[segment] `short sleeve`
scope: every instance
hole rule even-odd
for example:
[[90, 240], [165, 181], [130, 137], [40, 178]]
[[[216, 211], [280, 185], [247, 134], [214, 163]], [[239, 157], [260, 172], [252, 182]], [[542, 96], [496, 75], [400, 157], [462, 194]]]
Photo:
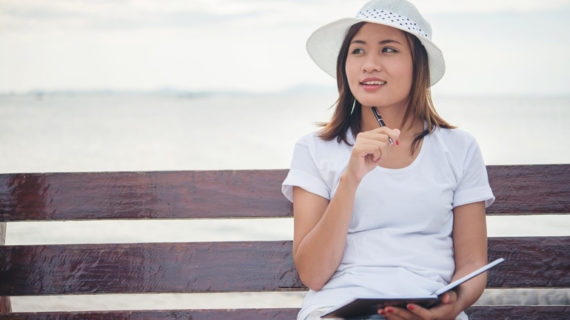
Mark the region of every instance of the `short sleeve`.
[[330, 199], [330, 188], [321, 177], [319, 170], [311, 151], [309, 141], [307, 141], [309, 137], [300, 140], [295, 146], [290, 169], [287, 176], [282, 184], [282, 192], [289, 201], [293, 202], [293, 187], [297, 186], [302, 188], [309, 192], [313, 193], [327, 199]]
[[473, 139], [469, 145], [464, 162], [462, 174], [455, 191], [453, 201], [453, 207], [455, 207], [474, 202], [485, 201], [485, 207], [489, 207], [494, 202], [495, 198], [490, 187], [486, 168], [477, 142]]

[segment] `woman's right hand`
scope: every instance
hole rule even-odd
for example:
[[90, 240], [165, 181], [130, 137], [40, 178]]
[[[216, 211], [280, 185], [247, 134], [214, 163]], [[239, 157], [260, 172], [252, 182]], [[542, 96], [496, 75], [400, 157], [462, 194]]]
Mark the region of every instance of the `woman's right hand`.
[[356, 136], [356, 140], [353, 147], [351, 155], [345, 174], [348, 174], [353, 179], [359, 183], [365, 175], [379, 165], [383, 157], [387, 155], [390, 150], [391, 146], [389, 139], [390, 138], [394, 141], [394, 146], [398, 145], [397, 141], [400, 134], [399, 129], [391, 129], [387, 127], [381, 127], [365, 132], [361, 132]]

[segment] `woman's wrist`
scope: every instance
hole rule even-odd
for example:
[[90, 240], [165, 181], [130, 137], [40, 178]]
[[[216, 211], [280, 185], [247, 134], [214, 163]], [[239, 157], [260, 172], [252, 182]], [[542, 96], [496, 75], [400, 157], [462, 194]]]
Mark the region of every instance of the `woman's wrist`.
[[361, 179], [359, 179], [353, 175], [348, 172], [348, 170], [345, 170], [341, 175], [339, 183], [339, 185], [343, 185], [349, 188], [349, 190], [354, 190], [355, 192], [357, 188], [360, 183]]

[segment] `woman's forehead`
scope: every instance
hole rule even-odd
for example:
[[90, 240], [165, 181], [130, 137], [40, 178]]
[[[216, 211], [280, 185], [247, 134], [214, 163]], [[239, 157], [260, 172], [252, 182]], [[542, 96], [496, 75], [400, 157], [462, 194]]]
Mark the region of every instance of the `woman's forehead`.
[[360, 40], [367, 39], [376, 41], [380, 41], [389, 39], [394, 40], [405, 41], [406, 37], [405, 36], [404, 31], [389, 26], [373, 23], [365, 23], [356, 34], [353, 39], [356, 40]]

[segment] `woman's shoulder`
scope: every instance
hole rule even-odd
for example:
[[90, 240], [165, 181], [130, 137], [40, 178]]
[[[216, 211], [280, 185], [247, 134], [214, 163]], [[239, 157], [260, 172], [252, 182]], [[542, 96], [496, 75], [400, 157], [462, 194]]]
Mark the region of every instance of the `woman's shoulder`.
[[438, 149], [445, 154], [451, 159], [455, 159], [454, 161], [464, 162], [467, 159], [471, 158], [474, 154], [479, 152], [479, 146], [474, 136], [469, 133], [469, 132], [459, 128], [454, 128], [450, 129], [444, 128], [437, 128], [433, 133], [432, 144], [434, 148]]
[[475, 137], [469, 133], [469, 132], [459, 128], [445, 128], [437, 127], [433, 132], [433, 136], [438, 140], [447, 145], [461, 147], [469, 146], [477, 143]]
[[304, 135], [297, 141], [297, 145], [302, 145], [308, 148], [313, 151], [318, 152], [324, 152], [347, 149], [348, 148], [352, 148], [344, 142], [339, 142], [335, 139], [329, 140], [323, 139], [321, 136], [321, 132], [318, 130]]

